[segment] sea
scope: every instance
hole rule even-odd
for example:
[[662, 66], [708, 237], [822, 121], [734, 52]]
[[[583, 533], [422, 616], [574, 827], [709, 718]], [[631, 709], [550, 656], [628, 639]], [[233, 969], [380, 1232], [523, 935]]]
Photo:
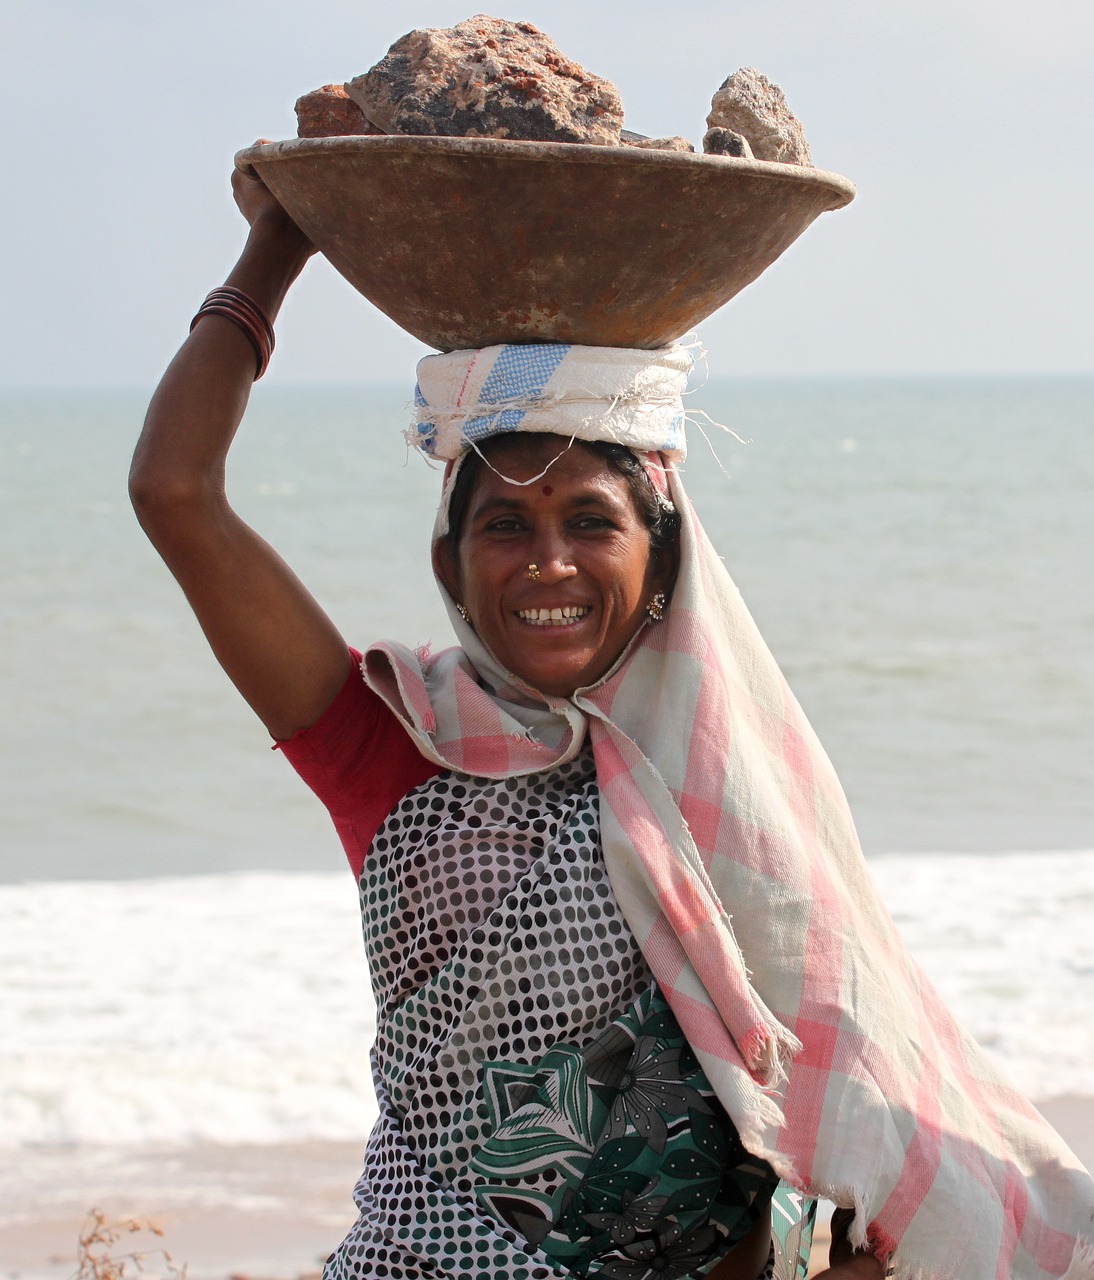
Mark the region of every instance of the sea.
[[[40, 392], [0, 395], [0, 699], [7, 725], [0, 785], [0, 1226], [38, 1216], [100, 1180], [106, 1196], [151, 1152], [221, 1152], [363, 1141], [373, 1110], [367, 1057], [372, 1017], [354, 885], [331, 824], [214, 663], [179, 591], [136, 525], [124, 486], [147, 394]], [[699, 380], [685, 481], [711, 535], [841, 775], [876, 882], [913, 950], [959, 1016], [1013, 1080], [1037, 1101], [1094, 1095], [1094, 377]], [[292, 388], [259, 385], [232, 457], [228, 486], [238, 509], [288, 560], [353, 644], [389, 637], [444, 646], [451, 638], [428, 568], [428, 541], [440, 475], [402, 443], [409, 398], [406, 387]], [[201, 1196], [228, 1204], [244, 1194], [226, 1156], [176, 1165], [171, 1177], [201, 1179]]]

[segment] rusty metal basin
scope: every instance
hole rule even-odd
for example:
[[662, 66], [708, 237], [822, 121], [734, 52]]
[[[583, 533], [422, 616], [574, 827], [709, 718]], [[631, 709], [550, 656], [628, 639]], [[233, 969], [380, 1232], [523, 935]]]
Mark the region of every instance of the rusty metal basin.
[[643, 348], [659, 347], [685, 334], [759, 276], [822, 212], [846, 205], [854, 196], [854, 184], [831, 172], [761, 161], [586, 145], [418, 136], [364, 136], [272, 142], [247, 148], [235, 157], [240, 168], [255, 170], [317, 247], [354, 287], [405, 330], [437, 350], [465, 349], [505, 342], [556, 342]]

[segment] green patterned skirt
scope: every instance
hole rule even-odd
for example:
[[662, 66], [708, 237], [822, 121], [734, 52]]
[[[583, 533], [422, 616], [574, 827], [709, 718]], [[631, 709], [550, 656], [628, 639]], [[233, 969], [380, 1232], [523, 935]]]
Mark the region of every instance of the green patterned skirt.
[[[600, 1036], [583, 1047], [561, 1043], [535, 1064], [484, 1063], [484, 1082], [493, 1133], [471, 1162], [482, 1180], [475, 1192], [483, 1206], [522, 1234], [572, 1276], [620, 1280], [700, 1277], [724, 1257], [766, 1211], [780, 1182], [768, 1165], [745, 1151], [733, 1125], [709, 1085], [662, 994], [654, 984]], [[773, 1209], [773, 1219], [791, 1225], [785, 1197]], [[776, 1263], [791, 1261], [784, 1246]]]

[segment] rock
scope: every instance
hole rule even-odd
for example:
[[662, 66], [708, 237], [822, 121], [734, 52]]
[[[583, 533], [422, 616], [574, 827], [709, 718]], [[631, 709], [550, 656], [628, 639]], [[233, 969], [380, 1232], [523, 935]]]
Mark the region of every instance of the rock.
[[624, 115], [617, 88], [564, 57], [553, 42], [533, 25], [479, 15], [448, 29], [414, 30], [395, 43], [376, 67], [345, 84], [346, 91], [376, 128], [385, 133], [486, 137], [609, 145], [618, 144]]
[[704, 154], [728, 156], [739, 158], [753, 158], [753, 151], [747, 139], [741, 134], [727, 128], [716, 127], [708, 129], [703, 140]]
[[801, 124], [790, 110], [780, 88], [754, 68], [743, 68], [731, 75], [714, 95], [707, 123], [711, 129], [722, 128], [742, 135], [749, 142], [754, 158], [800, 165], [812, 165], [811, 153]]
[[298, 137], [313, 138], [317, 137], [374, 134], [382, 132], [370, 124], [357, 104], [348, 95], [343, 85], [328, 85], [304, 95], [297, 100], [295, 107], [298, 123]]
[[623, 131], [619, 142], [623, 146], [651, 150], [663, 150], [685, 152], [694, 152], [695, 148], [690, 141], [680, 136], [650, 138]]

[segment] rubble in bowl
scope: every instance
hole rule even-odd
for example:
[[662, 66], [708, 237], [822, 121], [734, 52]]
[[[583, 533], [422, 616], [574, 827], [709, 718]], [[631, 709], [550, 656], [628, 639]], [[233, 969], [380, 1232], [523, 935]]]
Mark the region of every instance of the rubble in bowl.
[[[480, 14], [448, 28], [414, 30], [395, 42], [384, 57], [368, 71], [343, 85], [330, 84], [302, 96], [297, 103], [298, 136], [423, 135], [575, 143], [689, 153], [696, 149], [681, 136], [651, 138], [623, 129], [623, 110], [617, 86], [566, 57], [546, 34], [529, 22], [515, 22]], [[703, 147], [705, 154], [745, 160], [756, 159], [811, 166], [811, 153], [800, 122], [789, 109], [781, 89], [757, 69], [745, 67], [730, 75], [713, 96]]]

